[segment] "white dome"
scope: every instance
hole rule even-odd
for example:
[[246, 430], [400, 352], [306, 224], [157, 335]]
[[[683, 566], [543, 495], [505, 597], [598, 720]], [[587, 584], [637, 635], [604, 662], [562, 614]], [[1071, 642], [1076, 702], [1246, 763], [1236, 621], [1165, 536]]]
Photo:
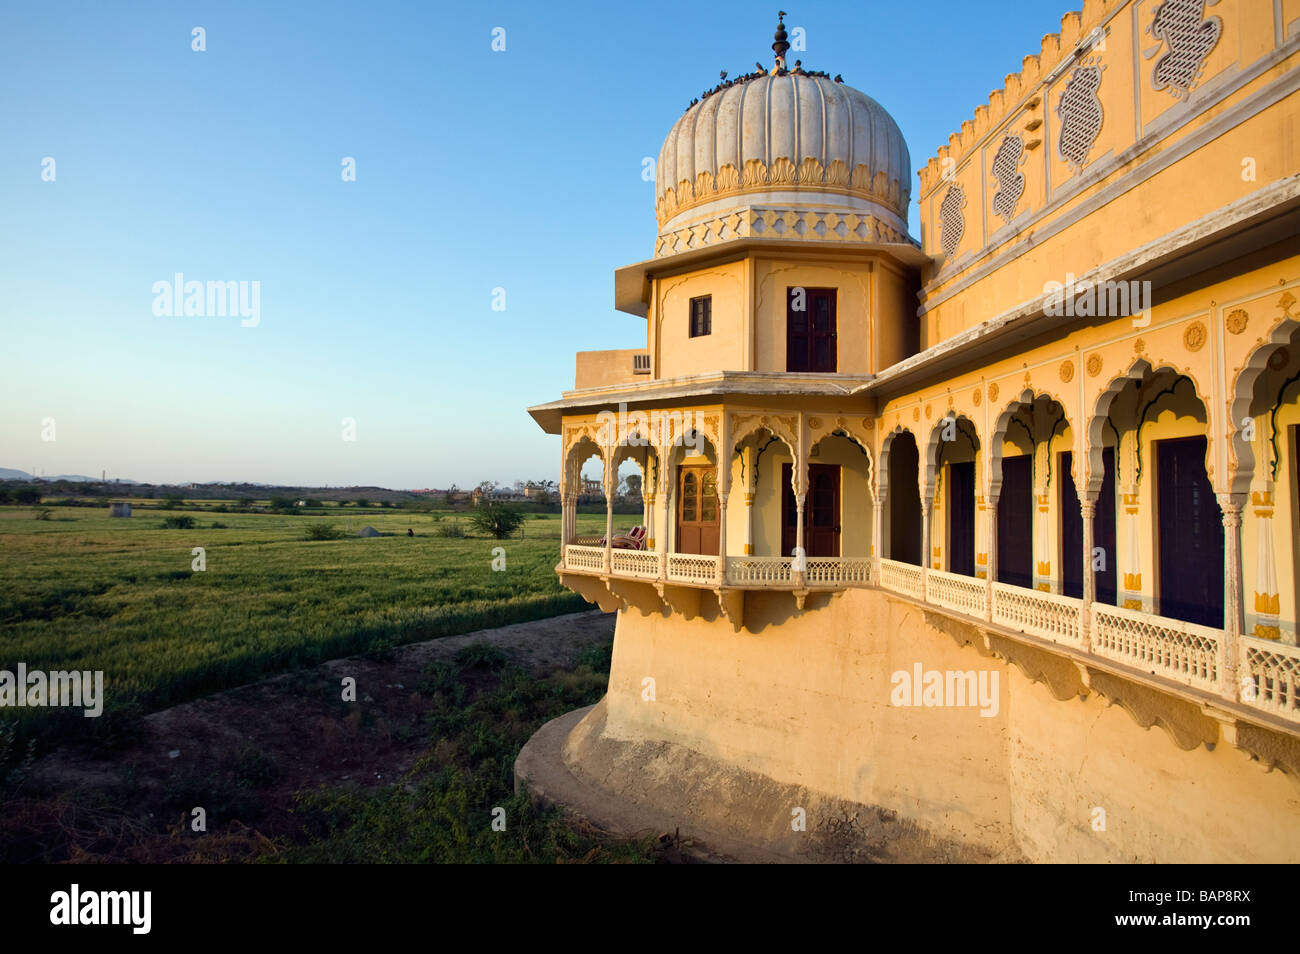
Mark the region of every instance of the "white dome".
[[[656, 190], [660, 238], [658, 256], [756, 232], [766, 217], [769, 237], [778, 237], [771, 224], [809, 232], [798, 237], [837, 241], [906, 241], [911, 169], [908, 149], [896, 122], [878, 103], [864, 93], [823, 76], [796, 71], [743, 77], [691, 106], [669, 132], [658, 158]], [[813, 208], [823, 215], [810, 218]]]

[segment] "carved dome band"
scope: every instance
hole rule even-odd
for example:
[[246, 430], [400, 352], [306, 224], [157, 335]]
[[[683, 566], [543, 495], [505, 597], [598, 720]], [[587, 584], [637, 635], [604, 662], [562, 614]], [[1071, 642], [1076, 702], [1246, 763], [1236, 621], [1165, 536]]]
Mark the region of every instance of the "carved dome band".
[[692, 180], [684, 179], [662, 191], [656, 204], [657, 221], [660, 227], [679, 214], [701, 205], [728, 197], [770, 192], [784, 187], [802, 192], [837, 194], [871, 201], [896, 214], [906, 222], [907, 194], [898, 178], [891, 178], [883, 171], [873, 172], [866, 164], [860, 164], [850, 171], [838, 158], [825, 168], [815, 158], [805, 157], [798, 168], [787, 158], [778, 158], [770, 166], [759, 159], [747, 160], [742, 174], [729, 164], [721, 167], [716, 176], [703, 170]]

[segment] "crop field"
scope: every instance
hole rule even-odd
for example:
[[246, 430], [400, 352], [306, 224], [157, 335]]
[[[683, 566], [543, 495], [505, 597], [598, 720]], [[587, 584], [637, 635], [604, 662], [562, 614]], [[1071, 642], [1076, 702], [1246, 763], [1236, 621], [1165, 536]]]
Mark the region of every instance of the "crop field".
[[[19, 741], [53, 742], [72, 733], [112, 735], [116, 721], [333, 658], [388, 649], [397, 645], [589, 608], [580, 598], [559, 586], [554, 573], [559, 547], [560, 517], [549, 514], [531, 515], [510, 539], [454, 535], [468, 531], [464, 514], [350, 510], [325, 517], [274, 513], [225, 513], [137, 509], [131, 519], [109, 519], [106, 508], [54, 507], [40, 519], [37, 508], [0, 507], [0, 669], [103, 670], [106, 714], [87, 721], [78, 709], [14, 708], [5, 713]], [[339, 539], [307, 540], [309, 525], [329, 522], [347, 534]], [[604, 514], [580, 514], [579, 533], [603, 534]], [[167, 517], [193, 517], [192, 529], [165, 528]], [[383, 535], [365, 539], [354, 534], [367, 525]], [[631, 526], [634, 517], [616, 517], [616, 527]]]

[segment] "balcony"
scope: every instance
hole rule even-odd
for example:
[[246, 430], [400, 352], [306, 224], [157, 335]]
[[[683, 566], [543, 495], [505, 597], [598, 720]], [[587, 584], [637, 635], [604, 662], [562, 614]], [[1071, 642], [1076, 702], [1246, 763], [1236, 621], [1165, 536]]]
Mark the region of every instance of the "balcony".
[[1232, 667], [1223, 630], [1102, 603], [1091, 603], [1065, 596], [883, 559], [808, 557], [800, 574], [790, 556], [727, 556], [723, 576], [720, 556], [609, 549], [600, 546], [571, 544], [563, 550], [562, 574], [596, 577], [603, 581], [633, 581], [665, 588], [717, 592], [724, 613], [738, 624], [745, 591], [784, 591], [796, 594], [801, 608], [806, 593], [873, 586], [1000, 630], [1063, 647], [1076, 662], [1105, 661], [1254, 709], [1294, 725], [1300, 724], [1300, 647], [1239, 635]]

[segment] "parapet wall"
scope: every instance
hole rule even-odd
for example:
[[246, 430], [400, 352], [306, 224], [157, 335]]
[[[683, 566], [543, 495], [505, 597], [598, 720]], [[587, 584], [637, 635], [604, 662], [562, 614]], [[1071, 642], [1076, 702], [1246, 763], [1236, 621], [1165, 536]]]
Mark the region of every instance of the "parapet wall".
[[[807, 811], [807, 838], [826, 827], [822, 814], [849, 804], [867, 806], [927, 834], [915, 844], [958, 845], [979, 857], [1046, 862], [1294, 862], [1300, 859], [1300, 783], [1224, 742], [1184, 749], [1167, 732], [1141, 726], [1129, 712], [1092, 692], [1062, 700], [972, 639], [973, 627], [878, 590], [864, 589], [810, 598], [808, 610], [794, 614], [789, 599], [750, 592], [745, 609], [746, 629], [737, 634], [725, 620], [619, 612], [608, 695], [570, 734], [563, 758], [574, 775], [632, 802], [648, 801], [692, 824], [787, 855], [799, 855], [802, 835], [790, 825], [799, 807]], [[988, 691], [984, 704], [950, 695], [946, 702], [976, 705], [925, 705], [927, 694], [905, 686], [896, 673], [914, 674], [918, 665], [923, 673], [974, 672]], [[940, 698], [931, 676], [929, 702]]]

